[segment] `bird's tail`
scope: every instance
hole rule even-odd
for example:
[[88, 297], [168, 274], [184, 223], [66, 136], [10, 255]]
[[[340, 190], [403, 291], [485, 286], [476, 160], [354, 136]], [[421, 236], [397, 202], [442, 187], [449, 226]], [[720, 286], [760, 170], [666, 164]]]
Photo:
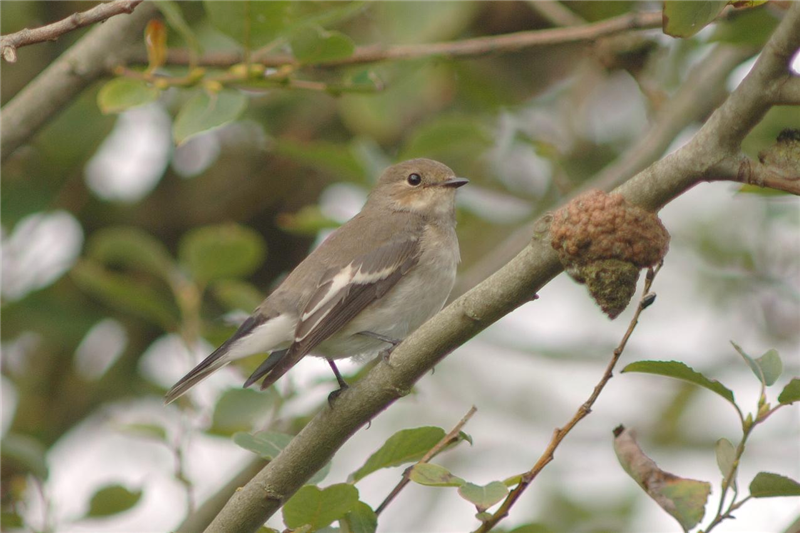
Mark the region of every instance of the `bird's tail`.
[[[187, 391], [219, 369], [226, 365], [230, 361], [220, 357], [206, 365], [203, 364], [212, 356], [209, 356], [204, 362], [200, 364], [178, 381], [168, 392], [165, 396], [164, 403], [169, 404], [187, 392]], [[216, 353], [216, 350], [212, 355]]]
[[225, 357], [233, 346], [237, 342], [251, 333], [260, 325], [264, 323], [265, 318], [259, 315], [255, 315], [248, 318], [231, 337], [187, 374], [176, 383], [168, 392], [165, 396], [164, 404], [169, 404], [184, 394], [194, 386], [231, 361], [231, 357]]

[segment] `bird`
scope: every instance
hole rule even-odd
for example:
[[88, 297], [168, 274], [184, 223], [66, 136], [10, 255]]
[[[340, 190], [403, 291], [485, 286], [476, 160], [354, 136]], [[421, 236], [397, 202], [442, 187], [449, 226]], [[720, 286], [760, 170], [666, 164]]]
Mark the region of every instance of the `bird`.
[[326, 358], [340, 387], [329, 396], [330, 404], [347, 386], [334, 361], [349, 357], [363, 361], [381, 354], [387, 358], [395, 346], [443, 307], [454, 285], [460, 254], [456, 230], [455, 203], [456, 189], [468, 183], [467, 179], [459, 177], [445, 164], [429, 159], [420, 158], [405, 161], [389, 167], [382, 173], [360, 212], [333, 232], [293, 270], [241, 325], [234, 334], [175, 384], [165, 395], [165, 404], [169, 404], [216, 371], [235, 360], [257, 354], [270, 354], [244, 383], [245, 389], [262, 379], [260, 390], [267, 389], [308, 354]]

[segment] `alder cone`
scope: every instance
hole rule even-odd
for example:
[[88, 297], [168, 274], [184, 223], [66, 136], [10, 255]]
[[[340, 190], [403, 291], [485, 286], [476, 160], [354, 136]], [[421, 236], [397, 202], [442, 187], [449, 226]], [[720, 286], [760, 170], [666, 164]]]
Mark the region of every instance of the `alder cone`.
[[635, 292], [640, 269], [654, 266], [660, 262], [667, 252], [670, 236], [657, 215], [627, 203], [621, 194], [608, 194], [599, 190], [591, 190], [577, 197], [555, 213], [550, 228], [551, 242], [568, 274], [579, 283], [586, 284], [592, 296], [606, 314], [613, 319], [626, 308]]

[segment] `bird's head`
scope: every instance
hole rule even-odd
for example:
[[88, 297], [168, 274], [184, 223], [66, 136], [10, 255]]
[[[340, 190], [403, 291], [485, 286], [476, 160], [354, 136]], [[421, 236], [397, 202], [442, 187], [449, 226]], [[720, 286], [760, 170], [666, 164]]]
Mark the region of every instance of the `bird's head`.
[[369, 201], [379, 203], [384, 207], [395, 210], [408, 211], [431, 217], [453, 217], [456, 189], [468, 183], [466, 179], [457, 177], [449, 167], [436, 161], [421, 158], [409, 160], [392, 166], [383, 172], [371, 194]]

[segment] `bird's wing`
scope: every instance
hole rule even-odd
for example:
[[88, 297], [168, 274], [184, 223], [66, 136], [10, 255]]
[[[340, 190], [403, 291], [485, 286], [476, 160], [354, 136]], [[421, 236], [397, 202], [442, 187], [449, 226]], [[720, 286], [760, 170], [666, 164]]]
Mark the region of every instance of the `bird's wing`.
[[261, 389], [269, 387], [304, 356], [350, 321], [370, 304], [384, 295], [417, 263], [420, 251], [418, 239], [395, 239], [342, 267], [329, 270], [323, 277], [302, 312], [295, 333], [295, 339], [288, 352], [275, 366], [262, 383]]

